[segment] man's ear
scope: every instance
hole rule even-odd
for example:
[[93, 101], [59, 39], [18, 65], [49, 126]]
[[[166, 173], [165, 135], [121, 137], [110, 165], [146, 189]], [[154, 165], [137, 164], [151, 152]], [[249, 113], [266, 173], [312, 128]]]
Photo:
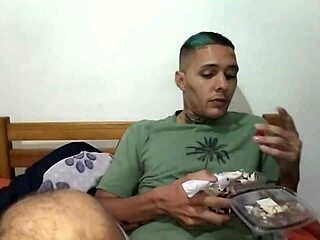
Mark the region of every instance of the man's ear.
[[176, 84], [180, 90], [181, 89], [183, 91], [185, 91], [185, 73], [181, 71], [176, 71], [175, 74], [175, 80]]

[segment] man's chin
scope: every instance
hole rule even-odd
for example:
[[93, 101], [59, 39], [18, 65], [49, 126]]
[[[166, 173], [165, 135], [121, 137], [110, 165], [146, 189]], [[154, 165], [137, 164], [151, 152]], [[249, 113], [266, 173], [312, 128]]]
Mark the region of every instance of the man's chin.
[[225, 109], [213, 109], [207, 112], [207, 117], [213, 120], [218, 119], [222, 117], [226, 114], [227, 110], [227, 108]]

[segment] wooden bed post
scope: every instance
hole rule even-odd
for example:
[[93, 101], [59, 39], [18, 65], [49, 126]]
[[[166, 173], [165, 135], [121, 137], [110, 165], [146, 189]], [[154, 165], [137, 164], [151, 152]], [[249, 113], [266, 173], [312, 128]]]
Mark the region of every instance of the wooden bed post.
[[8, 140], [7, 131], [7, 126], [10, 122], [10, 118], [8, 117], [0, 117], [0, 177], [8, 178], [12, 178], [12, 174], [10, 164], [10, 159], [9, 152], [12, 146], [11, 141]]

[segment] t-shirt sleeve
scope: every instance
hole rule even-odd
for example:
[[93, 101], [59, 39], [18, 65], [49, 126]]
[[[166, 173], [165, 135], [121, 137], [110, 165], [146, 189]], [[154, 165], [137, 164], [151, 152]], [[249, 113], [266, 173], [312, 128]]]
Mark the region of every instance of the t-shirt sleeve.
[[280, 174], [279, 166], [276, 160], [269, 155], [266, 154], [261, 152], [261, 167], [260, 171], [266, 176], [269, 181], [274, 182], [278, 182], [279, 178], [279, 172]]
[[143, 138], [143, 131], [143, 127], [138, 123], [129, 127], [121, 139], [116, 151], [110, 167], [105, 175], [101, 179], [97, 187], [99, 189], [105, 190], [114, 194], [120, 197], [129, 197], [133, 195], [137, 192], [137, 188], [139, 180], [142, 174], [141, 167], [139, 161], [139, 153], [141, 150]]

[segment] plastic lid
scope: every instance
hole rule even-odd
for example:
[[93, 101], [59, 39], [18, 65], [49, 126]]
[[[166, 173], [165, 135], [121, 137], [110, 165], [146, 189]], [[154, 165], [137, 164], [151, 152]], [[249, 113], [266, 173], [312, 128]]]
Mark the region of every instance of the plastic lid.
[[299, 228], [304, 226], [315, 220], [315, 215], [312, 209], [307, 204], [297, 197], [295, 193], [288, 189], [278, 186], [271, 187], [264, 187], [257, 189], [252, 189], [228, 196], [231, 200], [231, 206], [233, 210], [244, 223], [256, 234], [262, 234], [290, 229]]

